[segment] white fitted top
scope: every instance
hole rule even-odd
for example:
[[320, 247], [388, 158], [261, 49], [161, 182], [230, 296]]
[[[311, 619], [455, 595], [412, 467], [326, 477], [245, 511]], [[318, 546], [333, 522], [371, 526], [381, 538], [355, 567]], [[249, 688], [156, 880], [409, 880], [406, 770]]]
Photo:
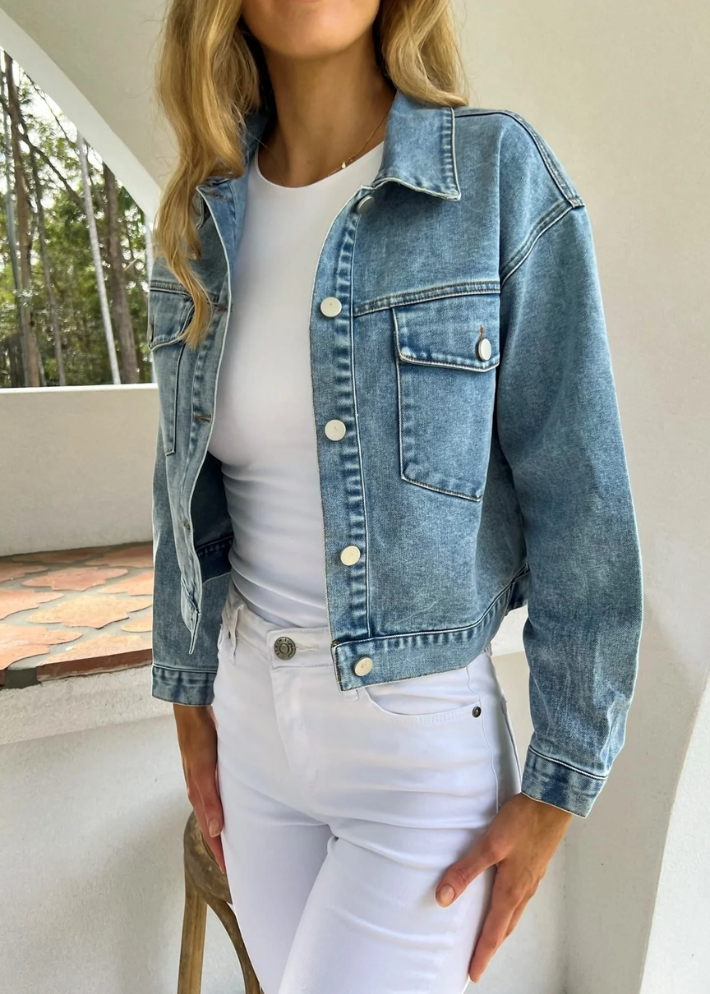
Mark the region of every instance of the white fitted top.
[[255, 154], [249, 168], [246, 212], [236, 260], [233, 304], [218, 378], [214, 422], [209, 451], [221, 461], [229, 511], [235, 532], [229, 556], [234, 584], [249, 607], [269, 621], [285, 626], [313, 627], [327, 625], [324, 540], [310, 362], [310, 316], [314, 277], [323, 244], [334, 217], [361, 185], [372, 182], [380, 168], [383, 142], [345, 168], [306, 187], [283, 187], [262, 177]]

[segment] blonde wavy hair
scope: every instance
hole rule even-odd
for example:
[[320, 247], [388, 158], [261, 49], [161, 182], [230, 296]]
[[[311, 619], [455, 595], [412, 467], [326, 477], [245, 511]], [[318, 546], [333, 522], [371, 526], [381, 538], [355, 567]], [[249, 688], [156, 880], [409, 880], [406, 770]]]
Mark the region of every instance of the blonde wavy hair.
[[[242, 150], [246, 116], [272, 105], [272, 91], [261, 47], [241, 18], [242, 0], [171, 0], [163, 27], [156, 79], [157, 99], [177, 137], [178, 159], [165, 187], [157, 214], [155, 228], [156, 250], [193, 299], [195, 313], [181, 337], [192, 347], [197, 347], [206, 334], [211, 316], [211, 303], [189, 260], [199, 258], [200, 246], [195, 199], [196, 187], [211, 176], [240, 177], [245, 169]], [[454, 27], [450, 0], [382, 0], [372, 29], [379, 68], [395, 87], [410, 96], [435, 105], [467, 105], [467, 81]]]

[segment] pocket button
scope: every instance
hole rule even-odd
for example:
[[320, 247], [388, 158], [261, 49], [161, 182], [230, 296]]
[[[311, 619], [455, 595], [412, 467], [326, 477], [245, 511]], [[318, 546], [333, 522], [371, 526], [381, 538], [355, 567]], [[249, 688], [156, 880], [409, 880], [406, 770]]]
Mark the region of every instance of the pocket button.
[[475, 706], [472, 711], [472, 715], [475, 717], [480, 717], [481, 713], [482, 710], [480, 706]]
[[478, 341], [477, 350], [478, 357], [483, 361], [487, 361], [491, 358], [492, 350], [490, 340], [484, 338]]

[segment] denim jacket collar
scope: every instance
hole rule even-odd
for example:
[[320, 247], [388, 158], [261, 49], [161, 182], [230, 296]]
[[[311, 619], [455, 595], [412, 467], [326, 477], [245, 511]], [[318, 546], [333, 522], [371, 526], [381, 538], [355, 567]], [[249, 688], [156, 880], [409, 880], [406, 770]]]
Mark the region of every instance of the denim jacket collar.
[[[395, 181], [409, 188], [448, 200], [460, 200], [461, 196], [456, 166], [454, 134], [455, 118], [453, 107], [426, 104], [397, 89], [387, 120], [382, 158], [380, 168], [369, 189], [375, 189], [389, 181]], [[246, 118], [244, 154], [246, 165], [250, 162], [269, 117], [269, 110], [261, 109]], [[197, 188], [207, 195], [216, 187], [234, 181], [227, 177], [212, 176]]]

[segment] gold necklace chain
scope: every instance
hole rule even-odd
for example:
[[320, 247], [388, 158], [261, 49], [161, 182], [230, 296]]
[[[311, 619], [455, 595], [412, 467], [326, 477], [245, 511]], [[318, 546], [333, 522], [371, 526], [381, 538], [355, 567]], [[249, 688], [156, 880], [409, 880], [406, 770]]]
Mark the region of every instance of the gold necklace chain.
[[[384, 114], [370, 134], [360, 147], [356, 153], [348, 159], [344, 160], [338, 167], [325, 175], [322, 179], [324, 179], [343, 169], [356, 159], [362, 150], [367, 144], [380, 126], [387, 115], [389, 113], [390, 107], [388, 107]], [[265, 146], [268, 150], [268, 146]], [[279, 175], [281, 176], [280, 170]]]

